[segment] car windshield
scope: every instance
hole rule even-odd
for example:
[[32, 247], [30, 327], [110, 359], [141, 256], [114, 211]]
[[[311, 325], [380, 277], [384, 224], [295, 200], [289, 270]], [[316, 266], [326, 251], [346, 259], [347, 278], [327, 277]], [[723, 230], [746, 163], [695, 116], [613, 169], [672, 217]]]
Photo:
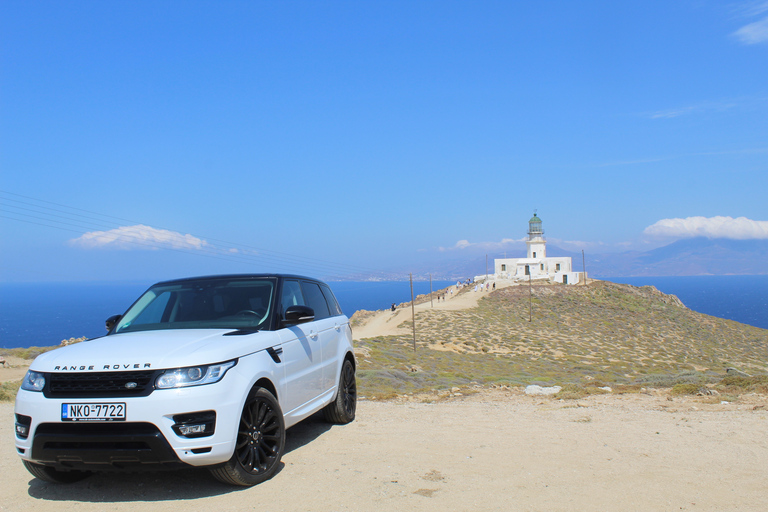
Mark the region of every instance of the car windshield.
[[268, 327], [272, 306], [276, 280], [267, 278], [251, 278], [245, 279], [231, 278], [229, 279], [205, 279], [155, 285], [142, 295], [120, 320], [115, 328], [115, 333], [167, 329], [228, 329], [256, 330]]

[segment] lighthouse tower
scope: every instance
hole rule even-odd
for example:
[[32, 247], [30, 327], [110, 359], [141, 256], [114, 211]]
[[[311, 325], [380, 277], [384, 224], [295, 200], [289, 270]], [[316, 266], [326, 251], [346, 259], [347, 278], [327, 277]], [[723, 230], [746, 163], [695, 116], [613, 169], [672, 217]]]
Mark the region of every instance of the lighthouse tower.
[[546, 258], [546, 241], [543, 237], [544, 233], [541, 220], [535, 212], [533, 216], [529, 221], [528, 238], [526, 242], [527, 246], [527, 258], [532, 259], [541, 259]]
[[543, 280], [570, 285], [579, 283], [583, 278], [581, 273], [573, 272], [571, 257], [548, 257], [546, 253], [546, 244], [542, 222], [534, 210], [534, 215], [529, 221], [526, 258], [511, 258], [495, 259], [494, 265], [495, 269], [494, 279], [506, 279], [517, 283]]

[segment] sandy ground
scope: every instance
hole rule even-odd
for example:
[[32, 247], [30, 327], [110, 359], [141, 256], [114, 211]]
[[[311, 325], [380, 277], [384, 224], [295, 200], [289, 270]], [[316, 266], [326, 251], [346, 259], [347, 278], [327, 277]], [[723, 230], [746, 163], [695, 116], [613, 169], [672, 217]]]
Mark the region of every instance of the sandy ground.
[[49, 485], [34, 479], [25, 471], [13, 448], [12, 404], [0, 404], [0, 487], [0, 510], [18, 511], [105, 510], [258, 510], [262, 511], [415, 510], [522, 510], [526, 511], [607, 510], [667, 511], [676, 510], [768, 510], [768, 410], [765, 397], [746, 397], [741, 404], [704, 404], [695, 400], [646, 395], [601, 396], [568, 402], [524, 396], [519, 390], [493, 390], [438, 403], [360, 401], [357, 419], [347, 426], [329, 426], [315, 416], [288, 431], [282, 470], [270, 481], [244, 490], [220, 485], [202, 469], [162, 473], [96, 475], [73, 485]]
[[5, 365], [0, 367], [0, 382], [13, 381], [21, 380], [24, 376], [29, 366], [30, 361], [14, 357], [6, 357], [3, 358], [7, 361]]
[[[388, 402], [359, 401], [357, 419], [347, 426], [330, 426], [315, 416], [288, 430], [281, 471], [271, 480], [253, 488], [233, 488], [218, 483], [203, 469], [156, 473], [99, 474], [72, 485], [50, 485], [34, 479], [23, 467], [13, 445], [13, 404], [0, 405], [0, 511], [124, 510], [163, 511], [257, 510], [262, 511], [376, 511], [380, 510], [507, 511], [577, 511], [768, 510], [768, 396], [745, 395], [736, 403], [722, 403], [713, 397], [672, 398], [663, 393], [592, 396], [575, 402], [527, 396], [519, 389], [492, 389], [439, 401], [430, 396], [416, 396]], [[384, 311], [373, 318], [379, 325], [356, 329], [356, 336], [382, 334], [403, 321]], [[468, 307], [483, 294], [470, 292], [433, 307]], [[0, 380], [22, 377], [25, 368], [0, 369]]]

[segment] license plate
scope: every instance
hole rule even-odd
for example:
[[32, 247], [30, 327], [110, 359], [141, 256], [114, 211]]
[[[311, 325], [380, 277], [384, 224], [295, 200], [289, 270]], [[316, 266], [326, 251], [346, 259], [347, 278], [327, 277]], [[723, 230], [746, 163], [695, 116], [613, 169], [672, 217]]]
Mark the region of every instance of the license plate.
[[126, 403], [62, 403], [61, 417], [62, 421], [125, 421], [126, 417]]

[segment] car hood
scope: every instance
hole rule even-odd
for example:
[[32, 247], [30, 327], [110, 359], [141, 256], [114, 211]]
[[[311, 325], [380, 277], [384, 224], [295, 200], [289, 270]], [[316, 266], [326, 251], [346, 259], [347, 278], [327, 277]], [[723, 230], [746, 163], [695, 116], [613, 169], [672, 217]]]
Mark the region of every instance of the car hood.
[[30, 367], [31, 370], [44, 372], [83, 371], [111, 371], [150, 370], [192, 366], [222, 362], [263, 350], [279, 344], [279, 337], [275, 331], [264, 331], [246, 334], [224, 335], [233, 329], [173, 330], [145, 331], [110, 335], [56, 349], [38, 356]]

